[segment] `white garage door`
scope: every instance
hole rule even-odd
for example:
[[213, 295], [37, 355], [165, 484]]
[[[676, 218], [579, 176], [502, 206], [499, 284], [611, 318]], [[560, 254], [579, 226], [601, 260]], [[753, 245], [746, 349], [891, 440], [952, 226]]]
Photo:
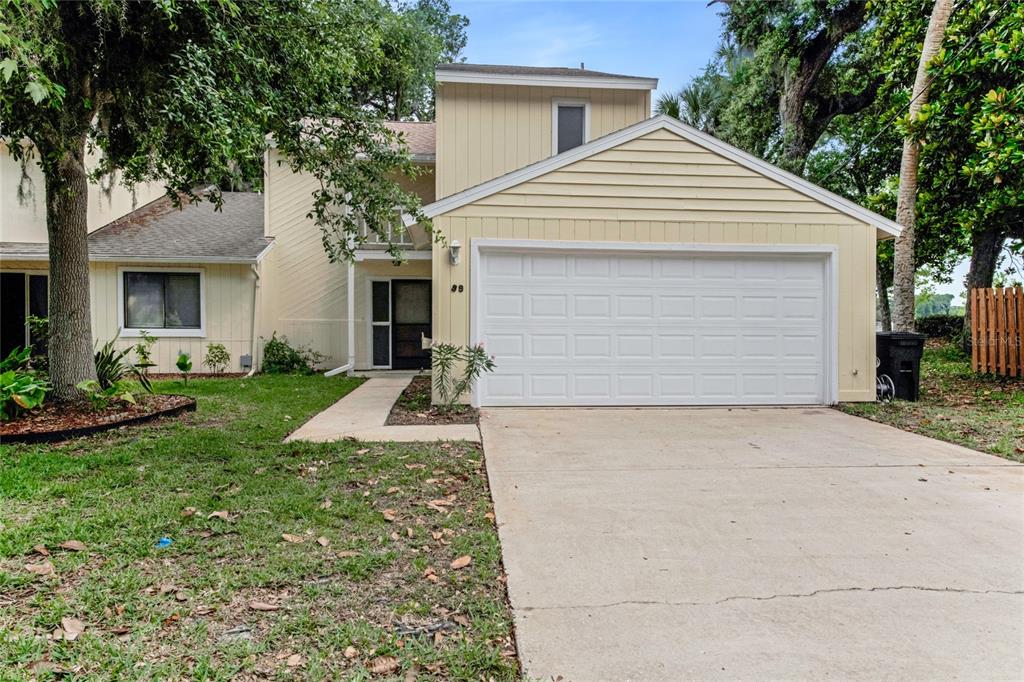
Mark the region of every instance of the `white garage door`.
[[496, 358], [497, 371], [484, 377], [477, 388], [480, 405], [689, 405], [818, 404], [826, 401], [826, 258], [820, 254], [797, 255], [682, 252], [634, 252], [482, 249], [477, 257], [477, 300], [474, 311], [475, 335]]

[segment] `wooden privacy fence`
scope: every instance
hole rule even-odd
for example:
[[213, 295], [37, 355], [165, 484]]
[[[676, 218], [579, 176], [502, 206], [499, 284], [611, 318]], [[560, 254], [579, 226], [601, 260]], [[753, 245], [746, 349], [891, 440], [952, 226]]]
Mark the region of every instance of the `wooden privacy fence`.
[[1024, 287], [1002, 288], [973, 288], [970, 295], [971, 317], [972, 367], [975, 371], [1013, 377], [1024, 376], [1024, 349], [1021, 344], [1024, 331]]

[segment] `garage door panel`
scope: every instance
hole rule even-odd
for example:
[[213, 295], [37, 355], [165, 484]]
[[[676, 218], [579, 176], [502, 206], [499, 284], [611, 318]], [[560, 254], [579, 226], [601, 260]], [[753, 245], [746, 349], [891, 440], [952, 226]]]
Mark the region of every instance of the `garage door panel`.
[[822, 257], [671, 254], [540, 254], [484, 251], [481, 256], [480, 304], [476, 324], [479, 338], [496, 358], [498, 370], [480, 380], [478, 394], [483, 405], [605, 405], [822, 403], [825, 395], [824, 262]]

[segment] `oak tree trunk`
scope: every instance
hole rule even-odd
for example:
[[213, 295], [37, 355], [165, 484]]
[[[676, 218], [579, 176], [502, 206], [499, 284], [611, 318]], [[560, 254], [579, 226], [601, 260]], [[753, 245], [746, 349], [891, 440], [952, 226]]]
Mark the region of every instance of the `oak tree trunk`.
[[973, 288], [987, 288], [992, 286], [997, 262], [1004, 238], [1003, 230], [997, 227], [993, 227], [983, 231], [976, 230], [972, 232], [971, 241], [971, 253], [969, 269], [965, 282], [967, 293], [967, 304], [965, 308], [963, 332], [963, 345], [966, 352], [971, 353], [971, 315], [970, 296]]
[[[921, 148], [919, 140], [912, 134], [904, 140], [901, 162], [897, 210], [897, 221], [903, 229], [896, 241], [894, 251], [893, 302], [893, 330], [898, 331], [915, 331], [915, 219], [918, 165]], [[915, 79], [909, 111], [909, 120], [913, 123], [923, 105], [927, 103], [930, 82], [927, 72], [927, 66], [940, 49], [951, 10], [951, 0], [936, 0], [931, 14]]]
[[88, 247], [87, 238], [88, 179], [84, 165], [84, 136], [76, 143], [74, 151], [67, 153], [52, 166], [54, 177], [46, 176], [46, 217], [49, 245], [50, 263], [59, 265], [50, 269], [49, 278], [48, 314], [50, 321], [50, 334], [48, 355], [50, 380], [53, 386], [51, 397], [58, 400], [70, 400], [79, 397], [76, 384], [96, 377], [92, 343], [90, 311]]

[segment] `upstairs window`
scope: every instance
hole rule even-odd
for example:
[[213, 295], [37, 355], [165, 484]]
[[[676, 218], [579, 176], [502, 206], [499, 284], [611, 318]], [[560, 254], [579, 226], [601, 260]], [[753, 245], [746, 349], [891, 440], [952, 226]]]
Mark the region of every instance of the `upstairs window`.
[[140, 329], [166, 336], [201, 336], [203, 332], [202, 272], [196, 271], [136, 271], [124, 270], [121, 274], [123, 329], [126, 336], [136, 335]]
[[576, 101], [554, 100], [553, 105], [553, 149], [555, 154], [561, 153], [586, 143], [589, 136], [589, 118], [590, 108], [588, 102]]

